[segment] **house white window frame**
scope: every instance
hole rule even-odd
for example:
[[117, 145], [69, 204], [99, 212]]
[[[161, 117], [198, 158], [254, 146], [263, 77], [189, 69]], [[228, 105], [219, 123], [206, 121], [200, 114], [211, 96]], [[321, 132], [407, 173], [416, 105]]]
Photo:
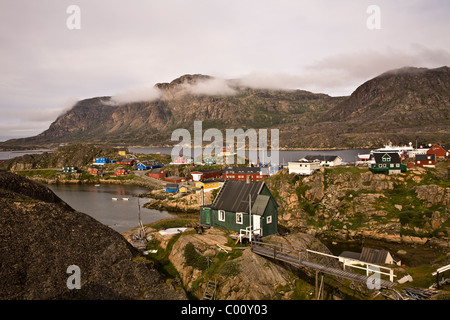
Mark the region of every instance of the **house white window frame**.
[[225, 222], [225, 211], [223, 210], [218, 210], [218, 220], [222, 222]]
[[[236, 212], [236, 224], [243, 224], [244, 213], [240, 212]], [[240, 217], [240, 221], [239, 223], [238, 217]]]
[[266, 224], [271, 224], [272, 222], [272, 215], [268, 216], [266, 218]]

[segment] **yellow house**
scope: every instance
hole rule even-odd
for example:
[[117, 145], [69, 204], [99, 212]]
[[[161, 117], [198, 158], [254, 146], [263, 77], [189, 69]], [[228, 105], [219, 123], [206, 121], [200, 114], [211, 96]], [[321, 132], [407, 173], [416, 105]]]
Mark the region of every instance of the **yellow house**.
[[125, 155], [129, 153], [128, 149], [126, 148], [119, 148], [118, 150], [118, 154], [121, 155]]
[[197, 181], [195, 184], [196, 187], [199, 188], [203, 187], [204, 190], [210, 190], [214, 189], [219, 188], [223, 185], [223, 181], [213, 180], [211, 181]]
[[179, 188], [179, 193], [187, 193], [188, 190], [186, 186], [183, 186]]

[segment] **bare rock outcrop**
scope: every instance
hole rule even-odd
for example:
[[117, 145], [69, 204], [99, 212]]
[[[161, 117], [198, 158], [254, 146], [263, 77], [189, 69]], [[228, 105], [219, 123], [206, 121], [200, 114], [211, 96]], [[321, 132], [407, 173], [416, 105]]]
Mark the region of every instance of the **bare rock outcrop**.
[[[11, 173], [0, 171], [0, 299], [31, 299], [35, 300], [50, 299], [186, 299], [185, 293], [167, 284], [161, 274], [150, 264], [120, 234], [87, 215], [73, 210], [44, 186]], [[68, 267], [74, 265], [80, 268], [80, 289], [70, 289], [66, 284], [73, 272], [68, 272]]]

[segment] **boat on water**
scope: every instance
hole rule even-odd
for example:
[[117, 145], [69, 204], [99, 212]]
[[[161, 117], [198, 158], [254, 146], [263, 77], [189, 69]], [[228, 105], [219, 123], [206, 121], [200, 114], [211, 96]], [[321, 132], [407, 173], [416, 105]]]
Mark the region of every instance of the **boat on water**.
[[404, 145], [405, 146], [393, 146], [392, 143], [389, 143], [382, 148], [376, 149], [371, 151], [371, 154], [375, 153], [388, 152], [397, 152], [399, 155], [407, 153], [414, 150], [414, 146], [413, 148], [412, 143], [411, 141], [408, 146]]
[[122, 198], [122, 200], [127, 201], [130, 199], [128, 198]]
[[360, 161], [369, 161], [371, 156], [371, 154], [369, 153], [367, 154], [358, 154], [358, 157]]
[[118, 200], [118, 198], [112, 198], [112, 200]]

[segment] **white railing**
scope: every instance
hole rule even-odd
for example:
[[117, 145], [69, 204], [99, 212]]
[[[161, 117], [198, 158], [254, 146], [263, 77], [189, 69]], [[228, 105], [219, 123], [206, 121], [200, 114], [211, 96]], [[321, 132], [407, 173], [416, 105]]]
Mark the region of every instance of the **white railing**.
[[251, 242], [252, 236], [254, 233], [255, 235], [255, 232], [259, 231], [259, 235], [261, 232], [261, 228], [256, 229], [252, 229], [252, 227], [250, 226], [244, 229], [240, 229], [239, 236], [239, 240], [242, 244], [242, 239], [245, 237], [249, 238]]

